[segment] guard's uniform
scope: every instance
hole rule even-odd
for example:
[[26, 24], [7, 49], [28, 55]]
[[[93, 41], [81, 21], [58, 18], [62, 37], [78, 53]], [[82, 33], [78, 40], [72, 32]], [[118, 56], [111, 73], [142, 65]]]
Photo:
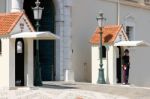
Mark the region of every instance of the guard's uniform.
[[129, 61], [129, 56], [124, 55], [122, 58], [123, 62], [123, 79], [124, 83], [128, 84], [126, 83], [128, 83], [129, 73], [130, 64]]

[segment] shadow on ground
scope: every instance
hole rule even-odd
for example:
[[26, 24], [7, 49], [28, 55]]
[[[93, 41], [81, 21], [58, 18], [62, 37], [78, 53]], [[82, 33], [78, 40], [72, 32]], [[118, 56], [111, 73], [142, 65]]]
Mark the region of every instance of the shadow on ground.
[[46, 88], [59, 89], [79, 89], [76, 87], [68, 85], [70, 84], [66, 85], [68, 84], [61, 85], [49, 84], [42, 84], [44, 85], [40, 87], [42, 88]]

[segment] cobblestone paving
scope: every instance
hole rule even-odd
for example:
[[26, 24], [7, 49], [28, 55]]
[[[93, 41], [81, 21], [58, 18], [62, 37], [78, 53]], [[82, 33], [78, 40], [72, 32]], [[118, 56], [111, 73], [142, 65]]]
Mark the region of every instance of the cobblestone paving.
[[24, 88], [19, 88], [15, 90], [0, 89], [0, 99], [150, 99], [150, 88], [143, 88], [132, 86], [128, 86], [116, 85], [112, 86], [108, 85], [94, 85], [86, 83], [74, 83], [56, 82], [48, 82], [43, 84], [45, 85], [41, 87], [35, 87], [30, 89]]
[[21, 89], [15, 90], [1, 90], [0, 93], [1, 93], [0, 95], [0, 99], [128, 99], [123, 97], [113, 95], [105, 94], [89, 91], [85, 91], [77, 89], [70, 89], [72, 90], [68, 89], [67, 90], [61, 89], [62, 90], [54, 89], [48, 89], [40, 88], [35, 90], [30, 89], [32, 90], [23, 89], [19, 90]]
[[[150, 99], [150, 87], [139, 87], [132, 84], [128, 85], [124, 85], [120, 84], [119, 86], [119, 84], [115, 85], [110, 85], [106, 84], [102, 85], [87, 83], [82, 83], [78, 82], [72, 83], [56, 82], [45, 82], [45, 87], [53, 88], [54, 85], [56, 89], [60, 89], [60, 87], [67, 88], [68, 88], [68, 86], [73, 89], [77, 89], [91, 91], [100, 93], [104, 93], [109, 94], [114, 96], [114, 95], [126, 97], [130, 99]], [[51, 86], [46, 86], [49, 85]], [[103, 98], [106, 99], [108, 98]]]

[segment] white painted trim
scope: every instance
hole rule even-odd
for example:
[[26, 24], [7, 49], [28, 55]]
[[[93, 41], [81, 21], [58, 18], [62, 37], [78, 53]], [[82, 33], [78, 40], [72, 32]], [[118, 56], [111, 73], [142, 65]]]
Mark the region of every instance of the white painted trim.
[[13, 34], [12, 33], [11, 38], [30, 38], [35, 39], [48, 40], [55, 40], [60, 38], [56, 35], [48, 31], [46, 32], [47, 31], [43, 32], [24, 32]]
[[[136, 29], [135, 24], [136, 22], [134, 16], [131, 14], [127, 14], [129, 15], [125, 16], [124, 20], [125, 30], [126, 30], [126, 26], [129, 26], [133, 27], [132, 40], [135, 40], [135, 35], [136, 37], [135, 32], [136, 32], [135, 29], [136, 31], [135, 27]], [[130, 22], [130, 20], [131, 20], [131, 21]], [[125, 31], [125, 32], [126, 32], [127, 31]]]
[[150, 44], [144, 41], [121, 41], [116, 43], [115, 42], [114, 46], [120, 46], [133, 47], [146, 47], [150, 46]]

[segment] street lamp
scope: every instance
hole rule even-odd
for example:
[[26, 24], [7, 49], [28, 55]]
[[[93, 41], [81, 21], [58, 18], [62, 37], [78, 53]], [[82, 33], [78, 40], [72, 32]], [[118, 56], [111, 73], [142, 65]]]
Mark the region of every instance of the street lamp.
[[100, 31], [99, 34], [100, 32], [100, 36], [99, 47], [99, 51], [100, 65], [99, 63], [100, 67], [99, 70], [98, 81], [97, 82], [101, 84], [105, 84], [104, 73], [103, 65], [102, 56], [102, 38], [103, 30], [102, 32], [103, 26], [103, 21], [106, 19], [103, 17], [103, 13], [99, 13], [99, 16], [96, 18], [97, 20]]
[[[37, 86], [42, 86], [41, 71], [41, 69], [39, 59], [39, 42], [40, 41], [36, 40], [36, 55], [35, 59], [36, 57], [35, 62], [35, 66], [34, 70], [35, 68], [34, 73], [34, 85]], [[33, 8], [32, 7], [33, 10], [34, 18], [36, 21], [36, 31], [39, 31], [39, 27], [40, 27], [39, 21], [41, 20], [42, 12], [44, 8], [39, 7], [40, 4], [39, 0], [38, 0], [34, 3], [37, 5]]]

